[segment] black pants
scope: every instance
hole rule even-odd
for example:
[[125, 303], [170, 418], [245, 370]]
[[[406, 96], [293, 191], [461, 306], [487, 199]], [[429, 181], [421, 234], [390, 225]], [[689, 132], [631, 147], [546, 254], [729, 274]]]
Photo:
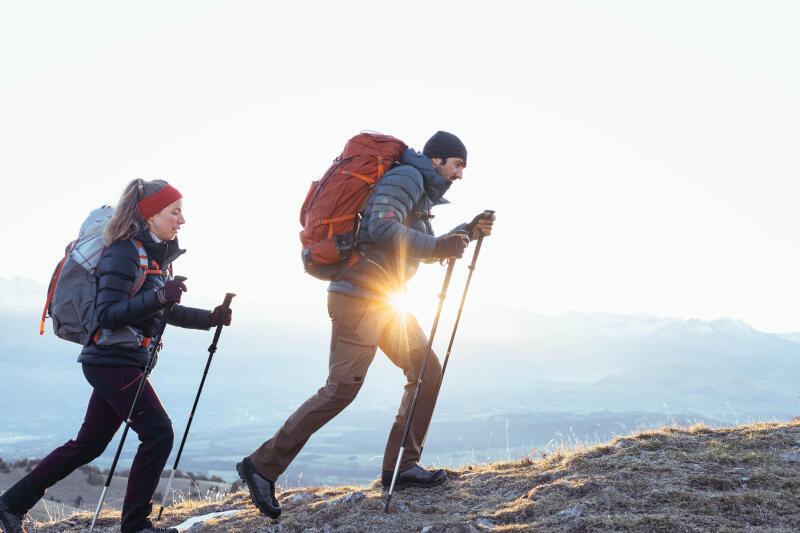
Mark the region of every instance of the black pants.
[[[94, 389], [89, 401], [84, 421], [76, 437], [53, 451], [27, 475], [2, 495], [2, 501], [10, 510], [22, 516], [42, 497], [48, 488], [81, 466], [101, 455], [128, 414], [143, 371], [134, 367], [108, 367], [83, 364], [83, 373]], [[173, 433], [171, 422], [151, 384], [147, 380], [132, 418], [131, 429], [137, 433], [141, 442], [133, 461], [122, 512], [121, 533], [131, 533], [144, 528], [152, 507], [152, 498], [172, 447]]]

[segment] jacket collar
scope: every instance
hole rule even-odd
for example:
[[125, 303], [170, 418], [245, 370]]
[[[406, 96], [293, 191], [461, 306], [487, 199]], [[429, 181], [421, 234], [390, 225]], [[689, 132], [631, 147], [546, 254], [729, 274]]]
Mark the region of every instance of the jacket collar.
[[410, 165], [417, 169], [422, 174], [424, 187], [427, 195], [435, 204], [449, 203], [443, 197], [452, 184], [451, 182], [437, 173], [430, 160], [423, 154], [410, 148], [405, 150], [400, 159], [400, 163]]
[[159, 266], [162, 270], [181, 255], [187, 251], [179, 247], [177, 236], [175, 239], [168, 241], [155, 242], [148, 229], [145, 229], [135, 236], [142, 244], [149, 257], [157, 262]]

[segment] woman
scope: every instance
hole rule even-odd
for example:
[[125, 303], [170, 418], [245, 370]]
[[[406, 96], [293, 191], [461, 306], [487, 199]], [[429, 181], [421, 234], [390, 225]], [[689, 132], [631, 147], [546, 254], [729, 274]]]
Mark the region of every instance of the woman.
[[[180, 302], [182, 293], [187, 290], [183, 282], [171, 278], [172, 262], [186, 251], [179, 248], [176, 236], [185, 219], [182, 214], [182, 195], [164, 180], [145, 181], [140, 179], [131, 182], [126, 188], [104, 234], [106, 246], [100, 263], [95, 312], [97, 331], [90, 343], [83, 348], [78, 360], [82, 364], [84, 376], [93, 388], [84, 421], [77, 436], [52, 452], [27, 475], [0, 497], [0, 523], [5, 533], [23, 533], [22, 520], [27, 511], [42, 497], [46, 489], [101, 454], [127, 416], [150, 354], [151, 342], [154, 347], [160, 339], [155, 339], [166, 306]], [[141, 442], [132, 464], [121, 519], [121, 533], [177, 533], [176, 529], [155, 527], [148, 518], [152, 508], [152, 498], [173, 443], [172, 423], [148, 380], [143, 388], [131, 426]], [[187, 328], [207, 330], [219, 323], [230, 325], [231, 311], [218, 306], [213, 312], [176, 305], [169, 317], [169, 324]], [[139, 287], [135, 287], [141, 247], [146, 251], [149, 268]]]

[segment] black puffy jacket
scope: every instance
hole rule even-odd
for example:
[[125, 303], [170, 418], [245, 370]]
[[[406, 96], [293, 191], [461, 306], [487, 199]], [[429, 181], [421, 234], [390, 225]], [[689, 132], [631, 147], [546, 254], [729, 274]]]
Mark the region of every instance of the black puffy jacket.
[[[149, 357], [149, 347], [138, 345], [142, 337], [155, 337], [166, 305], [158, 300], [156, 292], [168, 279], [168, 275], [148, 274], [135, 294], [131, 297], [140, 265], [138, 250], [131, 240], [117, 241], [106, 249], [100, 262], [94, 321], [94, 325], [100, 333], [98, 340], [84, 347], [78, 359], [82, 363], [109, 366], [129, 366], [144, 367]], [[186, 251], [179, 248], [177, 240], [155, 242], [146, 229], [137, 236], [146, 251], [151, 269], [155, 269], [154, 261], [162, 271], [167, 272], [172, 262]], [[208, 330], [210, 311], [176, 305], [167, 323], [186, 328]], [[159, 340], [152, 338], [152, 344]]]

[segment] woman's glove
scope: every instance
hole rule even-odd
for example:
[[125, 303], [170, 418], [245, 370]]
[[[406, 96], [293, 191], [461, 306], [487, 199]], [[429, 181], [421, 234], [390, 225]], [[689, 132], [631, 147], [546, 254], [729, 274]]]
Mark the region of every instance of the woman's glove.
[[442, 259], [452, 257], [461, 258], [469, 242], [469, 237], [465, 232], [457, 231], [438, 238], [436, 242], [435, 248], [433, 253], [433, 257]]
[[227, 326], [230, 326], [232, 317], [232, 310], [222, 305], [218, 305], [211, 313], [209, 319], [209, 327], [214, 327], [220, 324]]
[[182, 293], [187, 291], [187, 288], [184, 282], [176, 279], [169, 279], [162, 287], [157, 290], [157, 297], [162, 304], [173, 303], [180, 303]]

